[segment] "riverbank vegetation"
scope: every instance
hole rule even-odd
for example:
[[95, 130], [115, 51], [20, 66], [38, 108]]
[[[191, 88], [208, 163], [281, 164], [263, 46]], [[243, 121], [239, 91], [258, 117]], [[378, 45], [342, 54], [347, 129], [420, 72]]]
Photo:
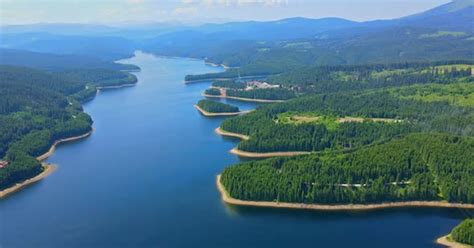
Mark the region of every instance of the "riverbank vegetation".
[[14, 184], [37, 175], [43, 170], [40, 162], [35, 158], [48, 151], [55, 140], [81, 135], [91, 131], [92, 120], [82, 109], [81, 102], [92, 99], [96, 93], [96, 87], [111, 86], [126, 84], [132, 84], [136, 82], [136, 77], [128, 73], [110, 69], [82, 69], [51, 71], [4, 65], [0, 65], [0, 86], [2, 90], [0, 100], [0, 159], [9, 162], [6, 166], [0, 169], [0, 189], [6, 188]]
[[216, 88], [212, 88], [205, 90], [204, 94], [206, 95], [213, 96], [221, 96], [221, 90]]
[[474, 219], [470, 218], [472, 219], [467, 219], [465, 220], [453, 229], [450, 236], [454, 241], [464, 244], [470, 245], [474, 245]]

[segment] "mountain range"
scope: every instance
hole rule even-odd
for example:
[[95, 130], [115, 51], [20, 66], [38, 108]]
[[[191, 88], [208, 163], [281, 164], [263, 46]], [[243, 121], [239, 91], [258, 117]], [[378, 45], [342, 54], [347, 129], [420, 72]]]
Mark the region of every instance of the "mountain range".
[[72, 24], [42, 24], [15, 26], [3, 26], [0, 47], [4, 49], [18, 49], [36, 52], [66, 55], [72, 54], [110, 60], [120, 59], [129, 56], [138, 49], [162, 55], [202, 58], [214, 63], [221, 63], [231, 66], [242, 66], [266, 63], [270, 60], [279, 60], [286, 66], [325, 64], [387, 63], [396, 62], [463, 59], [470, 60], [474, 57], [473, 51], [474, 43], [474, 0], [457, 0], [421, 13], [397, 19], [359, 22], [338, 18], [311, 19], [298, 17], [274, 21], [253, 21], [191, 26], [161, 23], [136, 27], [111, 27], [100, 25]]

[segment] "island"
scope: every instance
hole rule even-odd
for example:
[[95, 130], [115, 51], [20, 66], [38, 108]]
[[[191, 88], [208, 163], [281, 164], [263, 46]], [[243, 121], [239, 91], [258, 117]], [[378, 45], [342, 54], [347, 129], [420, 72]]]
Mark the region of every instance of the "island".
[[252, 112], [250, 111], [240, 111], [238, 107], [228, 104], [218, 102], [209, 100], [200, 100], [195, 106], [196, 109], [203, 115], [208, 117], [225, 116], [233, 116], [240, 115]]

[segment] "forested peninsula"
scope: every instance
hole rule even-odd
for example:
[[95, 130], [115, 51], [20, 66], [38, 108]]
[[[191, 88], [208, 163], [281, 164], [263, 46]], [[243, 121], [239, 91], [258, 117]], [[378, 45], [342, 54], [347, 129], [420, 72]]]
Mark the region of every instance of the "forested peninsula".
[[474, 141], [470, 136], [466, 138], [444, 134], [411, 134], [403, 138], [393, 140], [387, 143], [361, 149], [353, 152], [325, 155], [310, 155], [287, 158], [278, 158], [247, 162], [225, 169], [221, 177], [221, 182], [231, 198], [247, 201], [258, 201], [282, 203], [329, 204], [374, 204], [396, 202], [423, 201], [431, 201], [468, 204], [465, 207], [474, 208], [474, 198], [472, 174], [472, 165], [474, 150]]
[[[233, 151], [243, 157], [278, 157], [262, 160], [245, 162], [226, 168], [220, 176], [219, 183], [221, 192], [231, 204], [319, 209], [374, 209], [384, 207], [422, 206], [474, 208], [474, 169], [473, 164], [474, 144], [472, 126], [474, 122], [473, 79], [470, 65], [433, 63], [429, 65], [424, 64], [414, 68], [389, 65], [379, 67], [369, 66], [348, 67], [351, 74], [361, 74], [363, 78], [373, 77], [382, 78], [364, 83], [362, 88], [357, 86], [356, 79], [346, 83], [342, 80], [334, 80], [331, 86], [333, 90], [325, 88], [322, 94], [309, 93], [288, 101], [264, 106], [249, 114], [224, 120], [219, 129], [222, 133], [246, 136]], [[321, 87], [328, 81], [306, 80], [314, 73], [320, 75], [316, 69], [297, 82], [311, 82], [309, 89]]]
[[462, 248], [466, 248], [474, 246], [474, 219], [466, 219], [453, 229], [451, 233], [438, 239], [437, 238], [437, 243], [445, 246], [452, 247]]
[[[74, 56], [62, 58], [58, 61], [55, 55], [41, 54], [40, 58], [48, 58], [49, 66], [45, 62], [41, 68], [34, 68], [6, 65], [0, 65], [0, 86], [2, 90], [2, 98], [0, 98], [0, 134], [0, 159], [2, 166], [0, 170], [0, 189], [3, 193], [8, 192], [10, 187], [15, 187], [19, 183], [37, 181], [28, 179], [49, 173], [47, 165], [42, 165], [41, 161], [49, 156], [57, 144], [85, 137], [92, 132], [92, 120], [90, 116], [83, 112], [82, 103], [93, 99], [99, 87], [115, 87], [134, 84], [138, 81], [135, 76], [122, 70], [129, 70], [131, 66], [102, 62], [91, 63], [96, 66], [85, 68], [79, 65], [75, 69], [75, 63], [81, 59], [74, 60]], [[17, 60], [17, 64], [24, 62], [27, 67], [39, 55], [35, 54], [28, 60]], [[42, 68], [55, 68], [53, 70]]]

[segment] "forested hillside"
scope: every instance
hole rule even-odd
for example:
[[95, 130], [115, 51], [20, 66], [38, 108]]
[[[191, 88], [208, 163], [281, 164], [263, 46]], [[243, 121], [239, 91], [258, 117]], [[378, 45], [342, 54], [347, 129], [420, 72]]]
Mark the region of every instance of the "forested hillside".
[[454, 228], [451, 234], [451, 238], [455, 241], [463, 244], [474, 245], [474, 219], [466, 219], [460, 224]]
[[[457, 0], [417, 15], [391, 20], [364, 22], [327, 30], [314, 31], [312, 36], [289, 39], [282, 38], [278, 40], [261, 38], [257, 39], [234, 38], [229, 40], [224, 38], [230, 33], [200, 33], [196, 31], [189, 33], [190, 37], [199, 37], [193, 47], [179, 46], [177, 50], [169, 49], [169, 44], [176, 39], [186, 40], [187, 32], [176, 36], [168, 34], [164, 40], [170, 39], [162, 44], [156, 43], [145, 50], [161, 54], [186, 56], [205, 58], [210, 62], [239, 68], [230, 69], [226, 72], [202, 76], [206, 78], [234, 78], [238, 73], [242, 76], [267, 75], [282, 73], [306, 67], [312, 67], [324, 65], [350, 65], [383, 64], [414, 62], [464, 60], [471, 61], [474, 56], [474, 51], [470, 48], [474, 47], [474, 33], [472, 28], [474, 3], [468, 0]], [[190, 78], [199, 78], [198, 74]], [[221, 37], [213, 40], [212, 37]]]
[[287, 202], [330, 204], [366, 203], [373, 203], [420, 200], [445, 200], [449, 202], [474, 203], [474, 139], [470, 137], [463, 137], [445, 134], [412, 134], [400, 139], [395, 139], [387, 143], [361, 149], [347, 154], [311, 155], [288, 158], [277, 158], [243, 163], [225, 169], [220, 180], [232, 198], [245, 200]]
[[270, 82], [294, 87], [298, 87], [299, 91], [307, 93], [323, 93], [371, 89], [389, 87], [397, 87], [418, 84], [429, 84], [434, 83], [445, 84], [449, 84], [457, 82], [472, 82], [474, 79], [472, 72], [474, 67], [470, 61], [447, 61], [445, 62], [419, 63], [412, 63], [380, 65], [336, 66], [324, 66], [305, 68], [289, 71], [280, 75], [268, 78]]
[[0, 169], [0, 188], [4, 188], [40, 173], [42, 169], [40, 162], [35, 158], [48, 150], [55, 140], [79, 135], [89, 132], [91, 128], [92, 120], [82, 109], [80, 102], [91, 98], [95, 95], [97, 86], [105, 86], [127, 84], [136, 82], [135, 76], [124, 72], [108, 69], [89, 69], [63, 70], [59, 72], [52, 72], [29, 68], [1, 65], [0, 70], [0, 158], [9, 162], [7, 166]]
[[[428, 102], [395, 96], [387, 91], [324, 94], [299, 98], [280, 104], [265, 106], [250, 114], [225, 120], [220, 127], [226, 131], [248, 135], [250, 139], [239, 144], [238, 148], [245, 151], [260, 152], [289, 151], [321, 151], [329, 148], [333, 149], [352, 148], [386, 140], [395, 137], [417, 131], [434, 132], [447, 132], [459, 135], [473, 135], [474, 111], [473, 106], [456, 106], [444, 101]], [[279, 122], [279, 117], [283, 114], [289, 114], [297, 118], [316, 118], [315, 122], [289, 123]], [[365, 118], [360, 121], [356, 118]]]
[[[273, 100], [287, 100], [295, 97], [318, 93], [342, 92], [405, 86], [414, 85], [431, 84], [435, 83], [440, 84], [467, 83], [473, 82], [474, 79], [473, 72], [474, 65], [469, 61], [443, 61], [439, 62], [413, 63], [394, 64], [321, 66], [313, 67], [304, 67], [292, 70], [263, 79], [271, 84], [280, 85], [280, 88], [249, 90], [245, 90], [245, 83], [242, 83], [243, 79], [214, 80], [213, 87], [225, 88], [227, 96]], [[225, 74], [206, 74], [195, 76], [188, 76], [188, 78], [200, 78], [220, 76]], [[209, 90], [210, 95], [219, 95], [216, 90]]]

